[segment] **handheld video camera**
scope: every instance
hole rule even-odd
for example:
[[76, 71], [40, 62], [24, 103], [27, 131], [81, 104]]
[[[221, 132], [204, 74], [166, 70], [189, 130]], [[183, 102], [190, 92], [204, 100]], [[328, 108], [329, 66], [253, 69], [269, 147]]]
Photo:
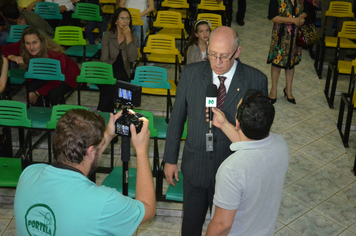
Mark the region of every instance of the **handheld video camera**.
[[[117, 102], [125, 106], [127, 105], [131, 106], [141, 106], [141, 95], [142, 87], [125, 82], [121, 81], [117, 81], [116, 85], [116, 89], [117, 93], [116, 102]], [[116, 120], [115, 124], [116, 130], [116, 134], [123, 136], [131, 137], [130, 126], [133, 123], [136, 129], [136, 133], [140, 133], [143, 123], [143, 122], [139, 120], [140, 117], [144, 117], [144, 115], [140, 113], [132, 114], [129, 113], [127, 108], [124, 106], [122, 114], [120, 118]]]

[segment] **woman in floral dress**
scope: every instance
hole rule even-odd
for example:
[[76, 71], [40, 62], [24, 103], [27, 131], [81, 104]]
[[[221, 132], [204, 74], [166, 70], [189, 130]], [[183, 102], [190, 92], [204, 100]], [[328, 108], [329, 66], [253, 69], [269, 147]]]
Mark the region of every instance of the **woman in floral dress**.
[[294, 66], [298, 64], [301, 59], [301, 47], [296, 46], [296, 40], [298, 29], [304, 22], [306, 15], [303, 11], [302, 0], [270, 0], [268, 18], [274, 23], [272, 31], [272, 37], [270, 49], [267, 61], [268, 64], [271, 64], [271, 71], [272, 85], [270, 93], [270, 96], [272, 104], [276, 102], [277, 98], [277, 86], [280, 73], [282, 68], [285, 69], [286, 85], [284, 89], [284, 96], [287, 96], [287, 101], [296, 104], [295, 100], [292, 94], [292, 83], [294, 75]]

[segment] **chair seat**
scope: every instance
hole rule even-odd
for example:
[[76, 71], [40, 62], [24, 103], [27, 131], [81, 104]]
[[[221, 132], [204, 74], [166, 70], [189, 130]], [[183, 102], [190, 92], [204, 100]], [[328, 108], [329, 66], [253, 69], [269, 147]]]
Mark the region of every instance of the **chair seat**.
[[99, 87], [98, 89], [97, 85], [93, 84], [90, 84], [89, 87], [89, 89], [95, 90], [99, 91]]
[[0, 157], [0, 185], [3, 187], [16, 187], [20, 176], [22, 172], [22, 168], [21, 159], [19, 158], [10, 158]]
[[176, 201], [183, 202], [183, 176], [181, 172], [180, 171], [178, 172], [179, 182], [175, 180], [175, 185], [177, 186], [169, 185], [169, 186], [167, 190], [166, 197], [167, 200], [171, 200]]
[[25, 82], [24, 75], [26, 71], [22, 69], [13, 68], [15, 69], [10, 69], [8, 73], [8, 77], [10, 78], [10, 83], [13, 84], [21, 84]]
[[352, 61], [347, 61], [339, 60], [338, 63], [338, 67], [339, 73], [344, 74], [351, 74], [352, 65]]
[[52, 112], [52, 108], [48, 107], [33, 107], [35, 106], [31, 107], [27, 110], [28, 116], [29, 119], [32, 120], [32, 128], [37, 129], [46, 129], [47, 127], [47, 122], [50, 121]]
[[181, 17], [183, 18], [187, 18], [187, 13], [189, 18], [189, 13], [188, 9], [179, 9], [171, 8], [167, 10], [178, 12], [181, 13]]
[[105, 14], [113, 14], [115, 10], [115, 6], [111, 5], [103, 5], [101, 8], [102, 12]]
[[[161, 54], [151, 53], [148, 58], [148, 61], [156, 62], [175, 63], [176, 59], [175, 60], [175, 55], [169, 55]], [[180, 64], [182, 61], [182, 57], [179, 53], [178, 58]]]
[[[79, 45], [75, 45], [77, 46], [72, 46], [67, 49], [66, 52], [66, 53], [68, 56], [81, 57], [83, 56], [83, 46]], [[98, 45], [86, 45], [86, 57], [92, 57], [97, 53], [99, 49], [98, 50]]]
[[[346, 38], [340, 38], [340, 47], [343, 48], [355, 48], [356, 50], [356, 44], [350, 40]], [[337, 37], [330, 37], [326, 36], [325, 39], [325, 43], [326, 47], [337, 47], [337, 43], [338, 39]]]
[[[146, 88], [142, 87], [142, 94], [148, 94], [153, 95], [166, 96], [167, 94], [167, 89], [162, 89]], [[171, 88], [170, 90], [171, 96], [175, 96], [176, 92], [176, 88], [177, 88], [175, 84], [174, 80], [169, 80], [167, 81], [171, 84]]]
[[166, 117], [160, 116], [154, 116], [154, 125], [155, 127], [158, 131], [158, 136], [156, 136], [160, 139], [166, 139], [166, 135], [168, 124], [166, 122]]
[[[176, 29], [164, 28], [162, 29], [157, 33], [158, 35], [161, 34], [173, 36], [176, 39], [181, 39], [182, 36], [181, 29]], [[184, 38], [187, 38], [187, 33], [184, 29], [183, 31], [184, 35]]]
[[[122, 193], [122, 167], [115, 166], [113, 170], [105, 179], [101, 184], [108, 187], [115, 188], [118, 192]], [[136, 177], [137, 169], [135, 168], [129, 168], [128, 185], [128, 196], [134, 198], [135, 198], [136, 181]]]

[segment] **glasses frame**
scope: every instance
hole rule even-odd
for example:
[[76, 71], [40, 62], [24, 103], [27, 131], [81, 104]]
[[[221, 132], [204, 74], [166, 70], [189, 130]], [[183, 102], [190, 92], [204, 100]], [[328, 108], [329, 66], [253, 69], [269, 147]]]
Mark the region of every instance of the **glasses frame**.
[[221, 54], [219, 57], [215, 56], [211, 56], [208, 52], [208, 56], [210, 59], [210, 57], [215, 60], [219, 59], [221, 61], [231, 61], [234, 56], [236, 53], [239, 47], [237, 47], [233, 54], [232, 54], [230, 58], [221, 58]]

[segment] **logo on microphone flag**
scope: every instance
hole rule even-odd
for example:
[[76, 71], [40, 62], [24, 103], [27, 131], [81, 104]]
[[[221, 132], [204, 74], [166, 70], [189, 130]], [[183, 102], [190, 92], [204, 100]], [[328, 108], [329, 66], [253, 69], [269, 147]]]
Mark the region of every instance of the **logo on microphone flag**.
[[206, 97], [206, 107], [216, 107], [217, 99], [216, 97]]

